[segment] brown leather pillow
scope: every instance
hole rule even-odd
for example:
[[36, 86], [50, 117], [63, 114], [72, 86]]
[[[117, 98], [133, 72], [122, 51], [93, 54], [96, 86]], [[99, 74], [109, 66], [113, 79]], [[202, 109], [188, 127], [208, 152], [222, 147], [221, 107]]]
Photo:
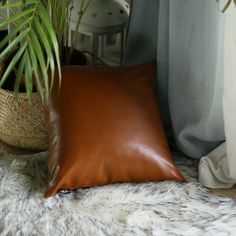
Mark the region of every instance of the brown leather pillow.
[[47, 116], [49, 127], [49, 157], [48, 162], [51, 179], [48, 188], [45, 193], [45, 197], [51, 196], [62, 189], [72, 190], [78, 188], [122, 182], [131, 182], [171, 180], [184, 181], [183, 177], [173, 164], [160, 117], [154, 89], [156, 73], [154, 63], [128, 68], [110, 68], [64, 67], [62, 71], [62, 85], [59, 93], [57, 84], [55, 84], [47, 106]]

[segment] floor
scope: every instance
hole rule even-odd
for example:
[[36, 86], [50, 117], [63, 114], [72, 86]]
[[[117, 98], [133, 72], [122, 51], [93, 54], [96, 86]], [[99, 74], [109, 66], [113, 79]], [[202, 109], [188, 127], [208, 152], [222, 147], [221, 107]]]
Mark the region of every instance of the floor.
[[216, 195], [220, 196], [224, 196], [232, 198], [236, 200], [236, 185], [231, 189], [222, 189], [210, 190], [210, 192]]
[[[14, 154], [18, 154], [20, 155], [32, 153], [33, 151], [22, 149], [17, 148], [10, 146], [6, 144], [0, 140], [0, 153], [3, 152], [11, 153]], [[220, 196], [224, 196], [232, 198], [236, 200], [236, 185], [231, 189], [209, 189], [210, 192], [216, 195]]]

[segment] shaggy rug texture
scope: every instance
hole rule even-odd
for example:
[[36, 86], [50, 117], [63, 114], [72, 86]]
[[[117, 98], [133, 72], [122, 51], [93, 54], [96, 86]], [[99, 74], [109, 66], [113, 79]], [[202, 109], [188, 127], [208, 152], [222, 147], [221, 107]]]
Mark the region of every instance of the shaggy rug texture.
[[189, 183], [182, 184], [171, 182], [153, 182], [138, 184], [119, 184], [78, 190], [68, 195], [58, 195], [47, 200], [42, 197], [47, 181], [46, 153], [40, 153], [21, 156], [17, 156], [6, 154], [0, 154], [0, 236], [20, 235], [25, 236], [31, 235], [66, 236], [80, 235], [91, 236], [100, 236], [107, 235], [116, 236], [171, 235], [208, 235], [236, 235], [236, 203], [233, 199], [218, 197], [213, 195], [199, 185], [196, 180], [198, 162], [184, 157], [179, 154], [173, 154], [175, 163], [187, 178]]

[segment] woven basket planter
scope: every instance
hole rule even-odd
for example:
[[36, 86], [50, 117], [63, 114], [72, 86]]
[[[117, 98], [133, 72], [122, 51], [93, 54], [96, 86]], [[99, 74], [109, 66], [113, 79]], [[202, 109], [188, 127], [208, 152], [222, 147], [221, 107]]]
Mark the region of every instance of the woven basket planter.
[[20, 93], [17, 101], [15, 98], [14, 92], [8, 91], [0, 88], [0, 139], [8, 144], [16, 147], [29, 149], [36, 150], [46, 150], [48, 142], [48, 135], [44, 113], [42, 105], [39, 97], [37, 93], [33, 93], [32, 102], [30, 104], [27, 98], [26, 93]]

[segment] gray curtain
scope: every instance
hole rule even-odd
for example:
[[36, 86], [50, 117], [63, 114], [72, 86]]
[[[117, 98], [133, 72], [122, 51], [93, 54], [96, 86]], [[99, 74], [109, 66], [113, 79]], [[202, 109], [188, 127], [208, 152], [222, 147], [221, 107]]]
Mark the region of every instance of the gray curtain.
[[158, 75], [157, 74], [158, 96], [163, 120], [168, 132], [172, 126], [175, 139], [178, 147], [182, 152], [191, 157], [200, 158], [224, 141], [224, 130], [222, 104], [223, 82], [223, 56], [224, 34], [224, 16], [219, 12], [216, 1], [197, 0], [134, 0], [131, 16], [130, 25], [124, 61], [124, 65], [135, 65], [155, 60], [157, 61]]

